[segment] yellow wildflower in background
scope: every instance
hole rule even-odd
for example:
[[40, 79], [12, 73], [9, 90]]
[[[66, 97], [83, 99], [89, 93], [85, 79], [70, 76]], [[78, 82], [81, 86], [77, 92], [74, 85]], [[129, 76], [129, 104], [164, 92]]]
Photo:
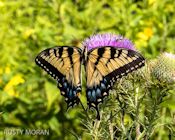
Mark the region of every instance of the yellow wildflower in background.
[[155, 3], [157, 1], [155, 0], [148, 0], [148, 4], [151, 5]]
[[11, 71], [10, 67], [8, 66], [6, 67], [5, 68], [5, 74], [9, 74]]
[[4, 2], [0, 1], [0, 7], [3, 7], [4, 6]]
[[152, 28], [147, 27], [146, 29], [145, 27], [143, 31], [138, 33], [137, 37], [143, 40], [147, 40], [151, 38], [153, 34]]
[[23, 36], [25, 40], [26, 39], [30, 37], [31, 35], [35, 33], [35, 30], [31, 28], [29, 29], [28, 29], [24, 32]]
[[7, 84], [4, 89], [4, 91], [8, 93], [9, 95], [17, 97], [19, 94], [16, 92], [15, 91], [14, 87], [25, 82], [25, 81], [22, 77], [22, 75], [18, 74], [14, 76]]
[[0, 68], [0, 75], [4, 74], [3, 73], [3, 68]]
[[135, 45], [138, 47], [146, 47], [148, 44], [148, 40], [153, 36], [153, 32], [152, 28], [148, 27], [147, 27], [142, 30], [144, 31], [142, 31], [137, 34], [137, 38], [139, 38], [135, 41]]

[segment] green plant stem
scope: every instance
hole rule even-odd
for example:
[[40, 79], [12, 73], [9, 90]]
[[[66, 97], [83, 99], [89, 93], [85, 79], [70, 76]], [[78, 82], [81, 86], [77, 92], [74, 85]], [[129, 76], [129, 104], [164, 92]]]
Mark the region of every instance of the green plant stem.
[[114, 138], [114, 133], [112, 119], [112, 110], [111, 112], [111, 116], [109, 120], [109, 127], [110, 139], [113, 140]]
[[93, 129], [94, 136], [94, 140], [98, 140], [98, 132], [101, 120], [95, 120], [94, 126]]
[[121, 117], [121, 126], [123, 130], [124, 134], [126, 134], [126, 130], [124, 124], [124, 115], [125, 113], [123, 109], [122, 108]]
[[140, 135], [140, 125], [138, 121], [139, 119], [138, 115], [139, 117], [139, 112], [140, 102], [138, 102], [138, 93], [136, 92], [135, 100], [136, 112], [136, 125], [135, 123], [136, 127], [136, 140], [138, 140]]
[[149, 125], [148, 126], [147, 132], [146, 132], [144, 140], [148, 140], [150, 136], [153, 126], [153, 123], [155, 118], [155, 114], [157, 109], [157, 104], [155, 103], [153, 107], [153, 110], [151, 114], [150, 121]]
[[[164, 116], [162, 115], [166, 114], [166, 108], [163, 108], [161, 112], [161, 116]], [[160, 132], [164, 129], [164, 125], [161, 125], [159, 128], [159, 133], [162, 133]], [[157, 140], [162, 140], [162, 135], [158, 135], [158, 136]], [[164, 123], [165, 119], [164, 121], [165, 118], [164, 117], [161, 119], [161, 123]]]
[[156, 112], [159, 108], [160, 103], [162, 102], [162, 98], [164, 97], [165, 93], [165, 91], [162, 91], [163, 89], [159, 87], [159, 89], [157, 89], [158, 93], [157, 91], [156, 96], [154, 100], [153, 106], [152, 109], [153, 107], [149, 121], [149, 123], [145, 136], [145, 138], [143, 139], [148, 140], [152, 132], [154, 126], [153, 122], [154, 122], [156, 118], [155, 115], [156, 117]]
[[142, 137], [139, 136], [141, 135], [140, 128], [139, 117], [140, 111], [139, 113], [140, 106], [146, 94], [146, 91], [143, 96], [139, 99], [138, 98], [139, 96], [137, 92], [135, 98], [136, 113], [135, 121], [136, 133], [136, 140], [138, 140]]

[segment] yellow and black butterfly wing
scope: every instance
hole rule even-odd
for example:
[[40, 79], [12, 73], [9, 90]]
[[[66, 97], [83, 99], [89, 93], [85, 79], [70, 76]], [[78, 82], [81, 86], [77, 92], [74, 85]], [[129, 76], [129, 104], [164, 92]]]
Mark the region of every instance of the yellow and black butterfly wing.
[[109, 89], [111, 89], [116, 80], [129, 73], [143, 66], [144, 66], [145, 61], [144, 59], [138, 52], [121, 48], [107, 47], [103, 47], [101, 48], [97, 48], [90, 51], [87, 54], [86, 69], [87, 89], [86, 94], [89, 107], [94, 107], [97, 111], [98, 118], [99, 118], [98, 107], [97, 107], [100, 102], [103, 102], [103, 98], [109, 94]]
[[68, 107], [73, 106], [76, 102], [78, 105], [79, 101], [79, 97], [78, 97], [81, 91], [81, 80], [80, 76], [81, 70], [81, 49], [75, 47], [61, 46], [63, 47], [58, 47], [47, 49], [43, 51], [37, 56], [35, 60], [38, 65], [42, 68], [55, 79], [57, 80], [58, 84], [58, 88], [60, 89], [61, 93], [65, 98], [66, 103], [67, 101]]

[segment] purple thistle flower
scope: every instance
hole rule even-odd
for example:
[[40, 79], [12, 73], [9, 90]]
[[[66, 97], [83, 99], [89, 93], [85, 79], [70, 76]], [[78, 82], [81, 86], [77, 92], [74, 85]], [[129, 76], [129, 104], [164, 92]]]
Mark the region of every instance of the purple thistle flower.
[[108, 33], [104, 33], [106, 34], [99, 34], [93, 35], [86, 39], [85, 40], [83, 43], [83, 45], [87, 47], [88, 51], [95, 48], [109, 46], [117, 48], [123, 48], [131, 50], [135, 50], [135, 48], [133, 44], [130, 40], [123, 37], [122, 36]]

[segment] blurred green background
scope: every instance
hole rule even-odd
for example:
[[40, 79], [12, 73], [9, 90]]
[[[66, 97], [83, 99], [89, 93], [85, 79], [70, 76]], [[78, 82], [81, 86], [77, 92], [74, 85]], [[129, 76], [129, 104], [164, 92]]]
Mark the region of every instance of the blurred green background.
[[[82, 139], [91, 139], [85, 132], [80, 119], [84, 117], [82, 109], [80, 106], [66, 112], [66, 104], [63, 98], [60, 94], [55, 81], [53, 80], [35, 64], [34, 60], [36, 56], [41, 50], [58, 45], [79, 45], [84, 39], [92, 34], [108, 32], [122, 35], [132, 40], [138, 50], [144, 55], [146, 59], [152, 59], [164, 51], [168, 52], [175, 53], [175, 0], [113, 0], [91, 0], [89, 1], [79, 0], [13, 0], [0, 0], [0, 137], [10, 139], [63, 139], [67, 140], [72, 139], [76, 139], [74, 135], [81, 136]], [[50, 135], [46, 136], [30, 136], [24, 135], [4, 136], [4, 129], [12, 127], [22, 129], [49, 129]], [[172, 106], [172, 112], [175, 112]]]

